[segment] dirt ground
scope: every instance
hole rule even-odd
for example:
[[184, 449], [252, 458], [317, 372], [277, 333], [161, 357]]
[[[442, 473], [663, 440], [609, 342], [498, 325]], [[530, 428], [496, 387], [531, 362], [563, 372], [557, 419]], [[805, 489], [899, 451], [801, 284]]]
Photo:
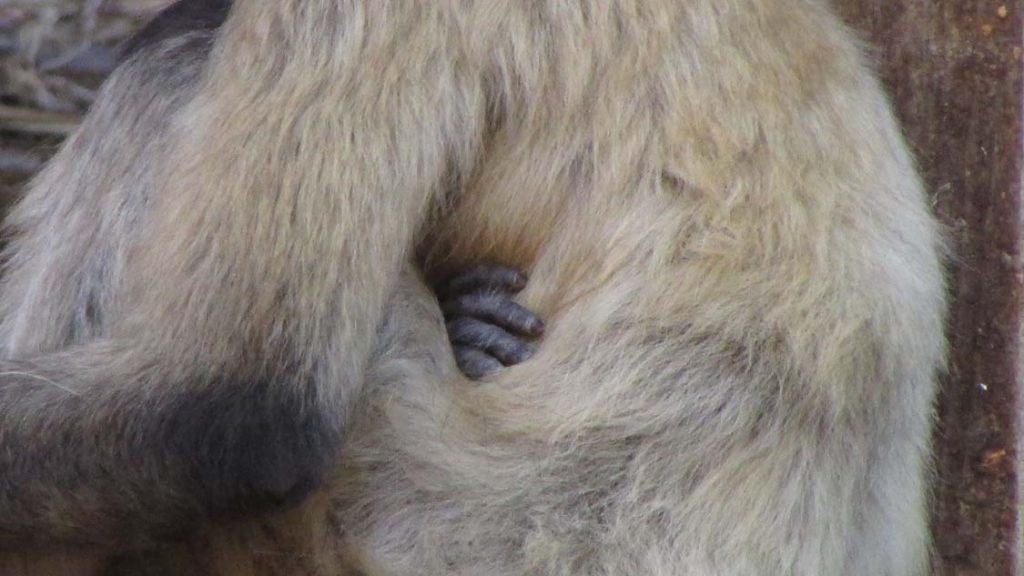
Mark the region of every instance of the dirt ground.
[[95, 96], [97, 88], [116, 63], [120, 44], [171, 0], [0, 0], [0, 206], [7, 205], [21, 185], [37, 171], [66, 135], [76, 127]]

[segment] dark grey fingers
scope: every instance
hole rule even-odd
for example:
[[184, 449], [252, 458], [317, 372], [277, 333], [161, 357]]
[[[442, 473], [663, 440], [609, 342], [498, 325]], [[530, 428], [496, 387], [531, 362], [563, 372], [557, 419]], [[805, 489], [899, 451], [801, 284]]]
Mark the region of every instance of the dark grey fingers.
[[455, 297], [445, 302], [442, 310], [447, 317], [459, 317], [466, 316], [476, 318], [489, 323], [501, 326], [515, 333], [532, 337], [543, 334], [544, 324], [540, 318], [508, 298], [509, 294], [501, 292], [487, 291], [467, 294]]
[[453, 350], [456, 362], [462, 372], [471, 379], [478, 380], [484, 377], [497, 372], [504, 368], [503, 364], [495, 358], [482, 350], [471, 346], [463, 346], [453, 344]]
[[450, 278], [440, 290], [442, 297], [446, 299], [454, 295], [471, 293], [489, 289], [515, 293], [523, 289], [526, 285], [528, 278], [525, 274], [507, 267], [494, 265], [480, 265], [468, 271]]
[[533, 348], [527, 340], [539, 337], [545, 328], [543, 320], [511, 299], [529, 280], [525, 274], [507, 267], [491, 265], [482, 265], [450, 279], [439, 291], [442, 295], [441, 305], [457, 365], [466, 376], [473, 379], [479, 379], [512, 365], [528, 360], [533, 355]]
[[498, 326], [481, 321], [471, 317], [459, 317], [447, 323], [449, 336], [453, 344], [478, 348], [494, 357], [504, 365], [509, 366], [525, 361], [533, 354], [529, 345]]

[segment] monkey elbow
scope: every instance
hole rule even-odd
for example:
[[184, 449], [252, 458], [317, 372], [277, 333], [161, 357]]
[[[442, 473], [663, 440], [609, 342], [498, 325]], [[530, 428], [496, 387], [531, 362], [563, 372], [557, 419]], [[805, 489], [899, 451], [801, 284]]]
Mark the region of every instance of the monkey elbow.
[[211, 516], [234, 516], [297, 503], [312, 493], [322, 482], [336, 461], [342, 438], [342, 420], [340, 412], [316, 402], [314, 387], [260, 383], [246, 386], [218, 386], [212, 391], [183, 399], [176, 408], [166, 431], [187, 463], [189, 480], [194, 481], [201, 505]]

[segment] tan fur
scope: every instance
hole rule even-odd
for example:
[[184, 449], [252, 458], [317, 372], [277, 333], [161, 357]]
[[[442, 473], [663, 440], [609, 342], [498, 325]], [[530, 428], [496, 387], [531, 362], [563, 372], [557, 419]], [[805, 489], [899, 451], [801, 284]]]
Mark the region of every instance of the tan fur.
[[[944, 297], [938, 232], [886, 100], [848, 35], [822, 1], [806, 0], [336, 2], [325, 0], [238, 1], [218, 40], [195, 97], [175, 116], [144, 230], [123, 266], [109, 338], [158, 353], [157, 367], [171, 373], [231, 372], [241, 365], [278, 362], [281, 341], [303, 354], [290, 360], [298, 372], [316, 373], [319, 404], [351, 418], [340, 465], [321, 503], [307, 503], [288, 534], [301, 534], [290, 554], [317, 558], [309, 573], [332, 574], [355, 568], [368, 576], [461, 574], [829, 575], [924, 575], [928, 543], [924, 487], [935, 372], [942, 362]], [[433, 297], [402, 272], [410, 259], [431, 278], [485, 259], [520, 266], [532, 274], [520, 301], [546, 318], [548, 329], [536, 357], [477, 386], [457, 375]], [[241, 532], [241, 559], [213, 571], [234, 576], [273, 571]], [[211, 557], [229, 558], [232, 528], [223, 528]], [[34, 205], [31, 195], [19, 221], [29, 230]], [[48, 250], [17, 252], [25, 262]], [[39, 228], [40, 241], [58, 233]]]

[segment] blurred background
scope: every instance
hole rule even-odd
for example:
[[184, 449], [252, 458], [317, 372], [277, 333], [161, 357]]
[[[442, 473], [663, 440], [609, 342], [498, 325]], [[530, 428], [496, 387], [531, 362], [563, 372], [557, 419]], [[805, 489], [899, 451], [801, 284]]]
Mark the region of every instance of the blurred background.
[[11, 202], [16, 190], [40, 167], [68, 132], [74, 129], [94, 97], [98, 86], [117, 62], [119, 45], [160, 9], [168, 4], [170, 0], [0, 0], [0, 210]]

